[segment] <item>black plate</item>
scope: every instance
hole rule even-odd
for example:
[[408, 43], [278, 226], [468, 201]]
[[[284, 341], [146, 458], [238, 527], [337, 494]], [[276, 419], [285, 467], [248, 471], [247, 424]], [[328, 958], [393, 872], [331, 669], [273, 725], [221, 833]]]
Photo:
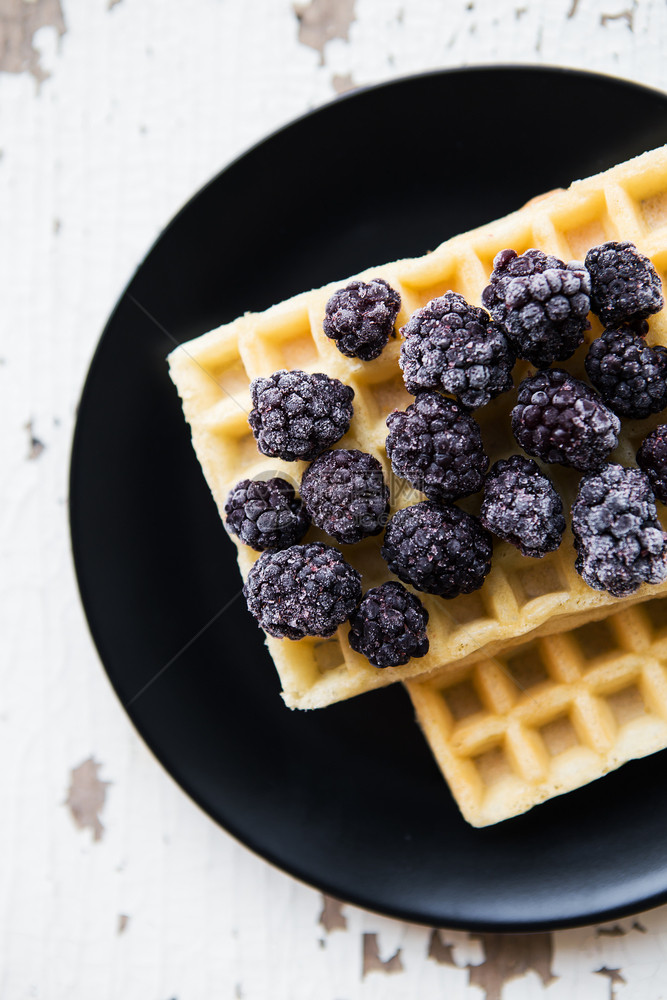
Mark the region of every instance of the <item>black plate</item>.
[[164, 358], [173, 345], [243, 313], [380, 262], [425, 252], [449, 236], [504, 214], [534, 195], [602, 169], [667, 140], [667, 96], [617, 79], [557, 69], [497, 67], [433, 73], [354, 93], [299, 120], [267, 139], [224, 170], [183, 209], [153, 247], [112, 314], [92, 363], [82, 398], [73, 449], [71, 480], [72, 542], [80, 589], [92, 633], [108, 675], [136, 727], [168, 771], [212, 817], [246, 845], [284, 870], [344, 900], [406, 920], [469, 929], [532, 930], [591, 922], [652, 906], [667, 898], [667, 796], [664, 792], [665, 754], [627, 765], [613, 775], [496, 827], [475, 831], [462, 820], [414, 723], [408, 698], [398, 685], [314, 713], [291, 712], [282, 705], [276, 673], [241, 598], [234, 549], [226, 536], [193, 452]]

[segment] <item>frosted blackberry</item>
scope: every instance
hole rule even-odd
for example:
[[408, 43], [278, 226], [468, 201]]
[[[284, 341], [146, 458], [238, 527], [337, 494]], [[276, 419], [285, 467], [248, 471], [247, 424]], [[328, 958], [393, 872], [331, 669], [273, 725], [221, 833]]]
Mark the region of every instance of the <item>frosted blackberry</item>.
[[496, 256], [489, 284], [482, 293], [482, 302], [494, 319], [502, 324], [518, 357], [528, 360], [538, 368], [546, 368], [555, 360], [566, 360], [584, 340], [584, 332], [589, 326], [587, 317], [590, 307], [590, 278], [584, 266], [578, 262], [566, 263], [537, 249], [530, 249], [518, 256], [514, 250], [505, 249]]
[[635, 592], [643, 582], [657, 584], [667, 579], [667, 533], [663, 532], [658, 521], [654, 497], [647, 476], [639, 469], [610, 464], [600, 471], [583, 477], [572, 510], [572, 527], [577, 551], [576, 568], [586, 583], [595, 590], [606, 590], [614, 597], [625, 597]]
[[389, 432], [386, 442], [386, 451], [395, 474], [405, 479], [431, 499], [442, 501], [470, 495], [481, 489], [489, 461], [483, 446], [480, 429], [473, 417], [468, 414], [455, 402], [435, 392], [418, 393], [414, 402], [404, 411], [394, 411], [386, 419]]
[[392, 581], [370, 590], [364, 596], [359, 607], [350, 617], [349, 643], [352, 648], [366, 657], [374, 667], [384, 668], [405, 665], [411, 657], [422, 657], [428, 652], [429, 642], [426, 631], [429, 615], [420, 600], [399, 583]]
[[340, 542], [350, 544], [357, 542], [364, 537], [377, 534], [384, 528], [389, 512], [389, 490], [384, 480], [382, 467], [376, 458], [361, 451], [337, 449], [321, 454], [306, 470], [301, 481], [301, 496], [315, 524]]
[[460, 404], [470, 410], [486, 405], [493, 398], [513, 387], [512, 372], [515, 356], [506, 336], [498, 325], [492, 322], [484, 310], [468, 304], [462, 295], [449, 291], [415, 312], [401, 332], [404, 339], [401, 349], [399, 362], [407, 390], [413, 394], [428, 390], [441, 390], [456, 397]]
[[628, 326], [618, 329], [609, 329], [592, 342], [585, 363], [587, 374], [607, 405], [618, 415], [635, 419], [642, 419], [653, 413], [661, 412], [667, 405], [667, 349], [659, 346], [649, 347], [642, 335]]
[[349, 428], [353, 412], [352, 402], [354, 390], [340, 381], [321, 373], [309, 374], [298, 370], [292, 371], [280, 370], [265, 378], [255, 378], [250, 387], [253, 408], [249, 416], [249, 422], [260, 451], [265, 455], [282, 458], [287, 461], [302, 460], [309, 461], [343, 437]]
[[487, 476], [479, 519], [489, 531], [520, 549], [523, 555], [540, 558], [559, 547], [566, 526], [561, 498], [549, 478], [542, 473], [536, 462], [519, 455], [513, 455], [509, 459], [496, 462]]
[[493, 543], [491, 536], [477, 518], [450, 504], [440, 505], [430, 501], [425, 501], [396, 512], [389, 521], [385, 534], [382, 554], [392, 572], [405, 582], [424, 592], [450, 598], [475, 591], [481, 587], [490, 569]]
[[264, 481], [242, 480], [229, 493], [225, 506], [225, 519], [228, 529], [244, 543], [257, 550], [285, 548], [298, 542], [310, 526], [310, 516], [289, 482], [278, 477]]
[[527, 378], [518, 387], [518, 401], [511, 414], [512, 431], [519, 445], [528, 453], [546, 462], [570, 466], [581, 471], [591, 471], [601, 466], [618, 443], [620, 419], [607, 408], [594, 390], [561, 369], [552, 369]]
[[384, 279], [372, 279], [369, 283], [355, 279], [343, 288], [336, 290], [327, 302], [323, 324], [324, 334], [335, 342], [342, 354], [368, 361], [378, 357], [386, 345], [390, 336], [395, 335], [394, 324], [401, 305], [400, 295]]
[[605, 326], [610, 326], [644, 319], [661, 310], [664, 304], [661, 280], [649, 258], [639, 252], [630, 241], [611, 241], [588, 250], [585, 262], [592, 281], [591, 307]]
[[250, 611], [264, 630], [272, 636], [296, 640], [308, 635], [329, 636], [348, 618], [361, 599], [360, 574], [348, 564], [337, 549], [320, 543], [311, 543], [292, 546], [275, 552], [265, 551], [250, 569], [243, 591]]
[[647, 475], [655, 496], [667, 505], [667, 424], [662, 424], [655, 428], [644, 440], [637, 454], [637, 462], [642, 471]]

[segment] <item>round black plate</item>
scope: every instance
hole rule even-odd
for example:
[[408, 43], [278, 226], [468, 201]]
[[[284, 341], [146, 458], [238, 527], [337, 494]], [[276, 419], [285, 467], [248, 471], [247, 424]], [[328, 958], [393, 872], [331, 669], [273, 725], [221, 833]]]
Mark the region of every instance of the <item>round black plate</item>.
[[241, 597], [235, 557], [197, 463], [164, 358], [174, 345], [241, 314], [386, 260], [425, 253], [447, 237], [502, 215], [539, 193], [610, 166], [667, 140], [667, 96], [617, 79], [558, 69], [499, 67], [432, 73], [356, 92], [289, 125], [226, 168], [183, 209], [151, 250], [109, 319], [85, 384], [74, 442], [71, 477], [71, 529], [77, 576], [91, 631], [110, 679], [137, 728], [167, 770], [212, 817], [246, 845], [284, 870], [343, 900], [410, 921], [469, 929], [532, 930], [590, 922], [645, 908], [667, 899], [665, 754], [656, 755], [494, 828], [474, 830], [462, 820], [418, 730], [406, 694], [398, 685], [313, 713], [291, 712], [281, 702], [276, 673]]

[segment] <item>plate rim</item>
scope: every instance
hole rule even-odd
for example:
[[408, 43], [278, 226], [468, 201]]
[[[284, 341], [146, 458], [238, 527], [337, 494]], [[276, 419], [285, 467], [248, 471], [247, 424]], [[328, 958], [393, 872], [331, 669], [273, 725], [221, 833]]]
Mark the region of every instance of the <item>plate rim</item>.
[[424, 79], [492, 72], [570, 76], [608, 82], [667, 101], [667, 90], [612, 73], [559, 64], [539, 63], [485, 63], [437, 68], [396, 75], [386, 80], [357, 86], [284, 122], [259, 138], [228, 161], [190, 196], [165, 224], [133, 269], [107, 317], [92, 354], [80, 389], [70, 448], [68, 482], [68, 520], [70, 549], [78, 593], [86, 625], [105, 676], [136, 733], [160, 767], [213, 823], [262, 860], [310, 888], [372, 913], [424, 927], [479, 932], [519, 933], [553, 931], [597, 924], [647, 911], [667, 902], [667, 882], [664, 889], [623, 905], [598, 909], [572, 917], [518, 921], [476, 920], [449, 918], [434, 922], [408, 907], [379, 905], [363, 895], [346, 892], [343, 900], [333, 882], [310, 876], [296, 865], [287, 864], [273, 851], [239, 830], [232, 817], [220, 818], [195, 790], [175, 762], [166, 763], [152, 736], [144, 732], [131, 703], [126, 703], [106, 666], [103, 637], [93, 622], [92, 600], [82, 577], [80, 543], [77, 532], [78, 478], [81, 472], [82, 429], [91, 395], [91, 384], [96, 374], [107, 338], [111, 335], [117, 313], [132, 298], [131, 291], [133, 284], [158, 245], [190, 208], [227, 174], [282, 134], [342, 103], [352, 102], [362, 94], [389, 90]]

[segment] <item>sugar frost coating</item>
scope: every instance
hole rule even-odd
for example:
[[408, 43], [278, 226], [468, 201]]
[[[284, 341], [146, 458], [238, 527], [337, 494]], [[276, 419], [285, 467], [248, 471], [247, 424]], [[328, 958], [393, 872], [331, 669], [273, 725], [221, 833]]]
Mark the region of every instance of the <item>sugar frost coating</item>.
[[667, 505], [667, 424], [662, 424], [655, 428], [642, 443], [637, 454], [637, 463], [648, 477], [655, 496]]
[[315, 524], [340, 542], [352, 544], [367, 536], [378, 534], [385, 526], [389, 510], [389, 490], [384, 480], [382, 467], [376, 458], [359, 450], [336, 449], [322, 453], [304, 472], [301, 485], [301, 496]]
[[580, 262], [572, 262], [566, 265], [562, 260], [532, 248], [519, 256], [513, 249], [504, 249], [496, 256], [489, 284], [482, 293], [482, 303], [506, 331], [518, 357], [528, 360], [538, 368], [546, 368], [554, 361], [561, 361], [569, 358], [583, 341], [585, 331], [589, 325], [587, 317], [590, 307], [590, 275]]
[[421, 392], [405, 411], [395, 411], [386, 418], [389, 433], [386, 440], [386, 451], [395, 474], [405, 479], [431, 499], [441, 501], [468, 496], [480, 490], [490, 461], [484, 450], [479, 426], [474, 419], [452, 400], [434, 392]]
[[310, 525], [310, 516], [289, 482], [279, 476], [263, 481], [241, 480], [229, 493], [225, 507], [226, 522], [228, 529], [244, 543], [257, 550], [288, 547], [301, 539]]
[[250, 569], [243, 591], [250, 611], [265, 631], [274, 636], [296, 640], [308, 636], [330, 636], [349, 616], [361, 599], [360, 574], [349, 565], [337, 549], [319, 542], [292, 546], [275, 552], [265, 551]]
[[323, 324], [323, 330], [326, 336], [335, 341], [342, 354], [368, 361], [378, 357], [386, 345], [390, 336], [394, 335], [394, 324], [401, 305], [400, 295], [384, 279], [372, 279], [369, 283], [355, 279], [343, 288], [336, 290], [327, 302]]
[[349, 643], [354, 650], [363, 654], [373, 666], [381, 668], [404, 665], [410, 658], [423, 656], [428, 652], [429, 642], [426, 631], [429, 615], [419, 599], [398, 582], [390, 581], [368, 591], [364, 596], [358, 609], [351, 615], [350, 622]]
[[610, 241], [588, 250], [585, 262], [592, 281], [591, 307], [605, 326], [641, 320], [661, 310], [664, 304], [661, 281], [650, 259], [639, 252], [630, 241]]
[[647, 476], [638, 469], [609, 464], [602, 471], [583, 476], [572, 512], [572, 526], [577, 552], [576, 569], [588, 585], [597, 590], [606, 590], [614, 597], [626, 597], [635, 592], [643, 582], [657, 584], [667, 579], [667, 534], [661, 530], [654, 499]]
[[486, 405], [490, 400], [513, 387], [512, 370], [516, 356], [499, 324], [492, 323], [484, 310], [468, 304], [460, 294], [449, 291], [415, 312], [401, 332], [404, 339], [401, 349], [399, 362], [407, 390], [413, 394], [428, 390], [441, 390], [456, 397], [460, 404], [470, 410]]
[[487, 476], [480, 514], [481, 523], [492, 533], [516, 546], [524, 556], [539, 558], [559, 547], [566, 526], [562, 501], [552, 482], [540, 469], [536, 462], [519, 455], [513, 455], [509, 459], [496, 462]]
[[385, 534], [382, 554], [392, 572], [405, 582], [424, 592], [450, 598], [480, 589], [490, 568], [493, 543], [490, 534], [475, 517], [450, 504], [440, 505], [428, 500], [397, 511], [389, 521]]
[[353, 412], [354, 389], [322, 373], [309, 374], [298, 370], [292, 371], [280, 370], [265, 378], [257, 378], [251, 383], [250, 390], [253, 407], [248, 419], [259, 449], [265, 455], [290, 461], [299, 460], [311, 461], [321, 452], [339, 440], [348, 431]]
[[608, 329], [592, 343], [585, 361], [586, 370], [589, 378], [606, 403], [616, 414], [633, 419], [642, 419], [653, 413], [661, 412], [667, 405], [667, 349], [661, 346], [649, 347], [641, 333], [630, 327], [625, 327], [618, 329]]

